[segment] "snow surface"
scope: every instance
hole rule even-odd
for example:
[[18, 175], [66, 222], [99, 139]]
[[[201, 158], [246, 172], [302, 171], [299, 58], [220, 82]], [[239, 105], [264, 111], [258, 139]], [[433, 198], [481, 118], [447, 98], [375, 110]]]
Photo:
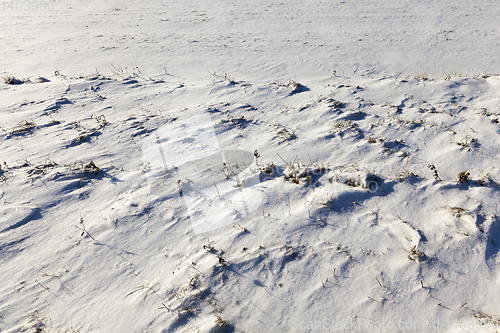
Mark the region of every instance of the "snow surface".
[[499, 330], [500, 217], [498, 201], [500, 186], [500, 79], [497, 58], [500, 50], [498, 20], [500, 4], [493, 1], [345, 1], [330, 2], [156, 1], [56, 1], [46, 10], [0, 4], [0, 76], [5, 79], [0, 84], [0, 332], [308, 332], [312, 331], [401, 332], [494, 332]]

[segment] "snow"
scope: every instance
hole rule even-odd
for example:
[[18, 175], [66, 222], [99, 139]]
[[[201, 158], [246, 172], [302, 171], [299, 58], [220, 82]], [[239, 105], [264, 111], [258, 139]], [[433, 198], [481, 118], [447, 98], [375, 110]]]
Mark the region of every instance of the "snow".
[[500, 223], [498, 196], [500, 188], [500, 78], [495, 56], [499, 53], [497, 18], [500, 5], [492, 1], [353, 1], [268, 3], [235, 1], [103, 2], [57, 1], [45, 9], [16, 10], [17, 1], [0, 4], [1, 57], [0, 110], [0, 332], [271, 332], [348, 331], [369, 332], [494, 332], [498, 330]]

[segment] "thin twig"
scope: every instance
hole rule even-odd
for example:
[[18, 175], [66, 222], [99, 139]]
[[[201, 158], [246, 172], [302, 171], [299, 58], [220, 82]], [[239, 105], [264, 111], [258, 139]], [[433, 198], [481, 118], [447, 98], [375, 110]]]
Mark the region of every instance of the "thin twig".
[[86, 229], [84, 225], [83, 218], [82, 216], [80, 222], [80, 224], [83, 226], [81, 227], [75, 225], [76, 228], [82, 231], [82, 236], [86, 233], [94, 242], [95, 240], [95, 239]]
[[35, 281], [43, 288], [46, 290], [49, 290], [49, 287], [43, 285], [36, 279]]
[[215, 182], [214, 181], [214, 185], [217, 191], [219, 199], [221, 199], [220, 193], [217, 186]]
[[288, 165], [290, 165], [289, 161], [288, 163], [284, 158], [283, 159], [279, 153], [275, 153]]
[[395, 80], [397, 80], [401, 74], [405, 71], [407, 71], [405, 70], [409, 67], [406, 68], [399, 73], [396, 77]]

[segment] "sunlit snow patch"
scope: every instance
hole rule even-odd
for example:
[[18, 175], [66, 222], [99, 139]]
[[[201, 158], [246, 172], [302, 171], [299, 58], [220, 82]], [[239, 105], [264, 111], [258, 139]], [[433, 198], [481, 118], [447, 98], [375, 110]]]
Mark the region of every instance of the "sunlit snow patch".
[[196, 234], [207, 232], [232, 223], [246, 216], [258, 208], [262, 200], [260, 192], [254, 187], [260, 183], [258, 172], [253, 169], [253, 154], [247, 151], [235, 150], [221, 150], [217, 140], [210, 116], [206, 114], [202, 114], [177, 123], [164, 126], [153, 133], [144, 141], [142, 149], [145, 166], [144, 170], [150, 187], [150, 192], [159, 197], [172, 197], [181, 195], [184, 199], [194, 230]]

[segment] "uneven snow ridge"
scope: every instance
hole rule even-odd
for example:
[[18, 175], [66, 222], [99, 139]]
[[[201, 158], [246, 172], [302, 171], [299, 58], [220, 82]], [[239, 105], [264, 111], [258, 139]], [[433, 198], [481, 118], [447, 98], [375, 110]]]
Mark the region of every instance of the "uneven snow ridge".
[[[410, 76], [375, 77], [368, 72], [299, 81], [253, 82], [214, 73], [211, 82], [188, 82], [166, 73], [149, 78], [134, 70], [77, 77], [59, 73], [46, 79], [1, 83], [0, 131], [0, 254], [2, 271], [0, 291], [0, 330], [10, 332], [288, 332], [352, 330], [361, 332], [388, 331], [460, 331], [465, 322], [478, 331], [495, 331], [498, 318], [500, 227], [498, 200], [500, 185], [500, 76], [450, 77], [435, 80]], [[204, 119], [199, 126], [208, 128], [207, 137], [217, 144], [208, 155], [196, 156], [196, 132], [181, 138], [174, 129], [191, 126], [193, 119]], [[236, 160], [205, 159], [217, 153], [237, 151], [246, 162], [243, 168]], [[165, 166], [153, 152], [146, 142], [166, 147]], [[199, 227], [207, 219], [217, 225]]]

